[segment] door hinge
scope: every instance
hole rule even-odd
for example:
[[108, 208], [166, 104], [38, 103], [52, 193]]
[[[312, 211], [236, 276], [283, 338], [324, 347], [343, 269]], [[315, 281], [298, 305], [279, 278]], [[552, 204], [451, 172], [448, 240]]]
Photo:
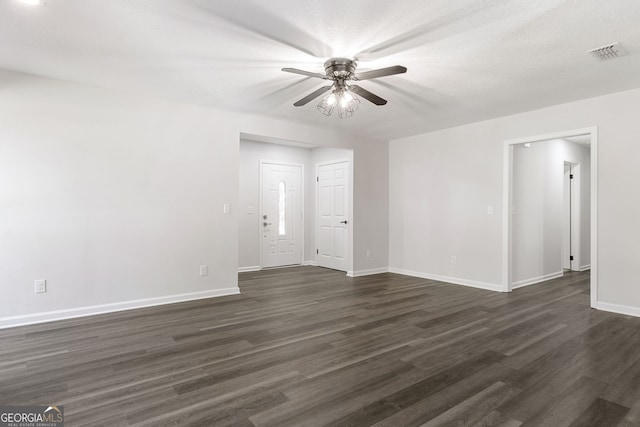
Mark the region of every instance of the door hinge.
[[316, 177], [316, 181], [319, 182], [319, 177]]
[[319, 254], [319, 250], [317, 248], [316, 250], [316, 254]]
[[572, 174], [570, 174], [569, 178], [572, 179], [574, 179], [574, 175]]
[[574, 260], [574, 256], [572, 254], [570, 257], [570, 261], [573, 261]]

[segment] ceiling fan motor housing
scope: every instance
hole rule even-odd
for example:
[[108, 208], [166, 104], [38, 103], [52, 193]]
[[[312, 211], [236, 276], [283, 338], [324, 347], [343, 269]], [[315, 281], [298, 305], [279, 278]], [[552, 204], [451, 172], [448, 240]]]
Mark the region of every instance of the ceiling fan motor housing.
[[326, 75], [334, 79], [338, 79], [347, 80], [351, 78], [354, 74], [357, 66], [357, 59], [341, 58], [331, 58], [324, 63]]

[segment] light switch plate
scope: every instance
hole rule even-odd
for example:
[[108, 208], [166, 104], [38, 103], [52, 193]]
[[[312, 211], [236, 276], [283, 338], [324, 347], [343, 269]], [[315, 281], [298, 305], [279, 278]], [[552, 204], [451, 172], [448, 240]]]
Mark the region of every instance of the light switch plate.
[[46, 280], [42, 279], [40, 280], [36, 280], [35, 283], [35, 293], [46, 293]]
[[201, 265], [200, 268], [200, 276], [207, 276], [208, 274], [208, 266], [206, 265]]

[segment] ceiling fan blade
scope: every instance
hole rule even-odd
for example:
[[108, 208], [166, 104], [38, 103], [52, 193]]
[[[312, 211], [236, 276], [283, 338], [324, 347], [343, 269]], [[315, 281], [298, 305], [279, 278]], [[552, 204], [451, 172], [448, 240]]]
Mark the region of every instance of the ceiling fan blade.
[[397, 65], [393, 66], [375, 70], [367, 71], [360, 73], [356, 73], [355, 80], [365, 80], [370, 79], [392, 75], [404, 73], [407, 71], [407, 67]]
[[362, 97], [366, 99], [376, 105], [385, 105], [388, 101], [376, 95], [371, 92], [356, 85], [350, 85], [349, 87], [353, 92]]
[[323, 74], [311, 72], [294, 68], [282, 68], [282, 71], [306, 76], [310, 77], [314, 77], [324, 79], [328, 79], [328, 76], [327, 76]]
[[293, 104], [293, 105], [297, 107], [302, 106], [304, 105], [328, 91], [333, 87], [331, 86], [324, 86], [311, 93]]

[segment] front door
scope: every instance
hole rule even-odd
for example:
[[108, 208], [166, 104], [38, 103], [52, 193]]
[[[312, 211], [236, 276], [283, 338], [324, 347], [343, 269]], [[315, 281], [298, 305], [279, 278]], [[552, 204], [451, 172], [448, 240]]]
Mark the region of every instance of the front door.
[[349, 164], [348, 160], [334, 163], [318, 165], [317, 170], [317, 234], [317, 248], [316, 264], [320, 266], [343, 271], [347, 271], [348, 236], [349, 198], [348, 190]]
[[261, 177], [262, 181], [261, 192], [261, 202], [262, 268], [302, 264], [302, 166], [268, 163], [262, 163]]

